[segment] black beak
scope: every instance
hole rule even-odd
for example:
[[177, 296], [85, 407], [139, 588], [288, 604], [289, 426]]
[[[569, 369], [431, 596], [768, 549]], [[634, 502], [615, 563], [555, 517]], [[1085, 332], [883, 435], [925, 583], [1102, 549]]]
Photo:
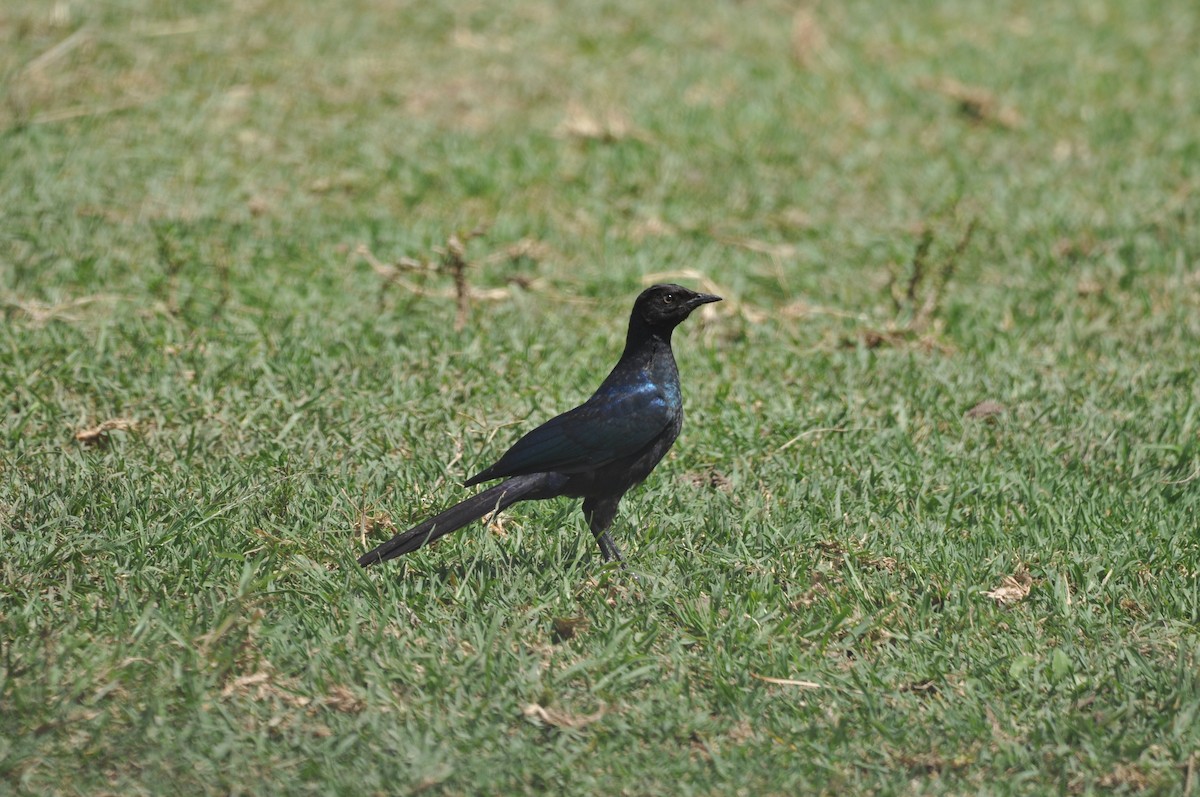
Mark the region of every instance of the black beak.
[[704, 304], [716, 302], [722, 301], [722, 297], [710, 294], [705, 294], [701, 293], [694, 296], [688, 302], [690, 310]]

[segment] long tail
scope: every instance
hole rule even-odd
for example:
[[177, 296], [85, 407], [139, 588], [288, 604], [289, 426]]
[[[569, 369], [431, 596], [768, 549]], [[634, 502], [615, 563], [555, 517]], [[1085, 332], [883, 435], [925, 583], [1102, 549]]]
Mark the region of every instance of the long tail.
[[398, 534], [391, 539], [359, 557], [358, 563], [364, 567], [412, 552], [493, 512], [502, 510], [521, 500], [551, 497], [566, 479], [561, 473], [536, 473], [511, 478], [455, 505], [410, 529]]

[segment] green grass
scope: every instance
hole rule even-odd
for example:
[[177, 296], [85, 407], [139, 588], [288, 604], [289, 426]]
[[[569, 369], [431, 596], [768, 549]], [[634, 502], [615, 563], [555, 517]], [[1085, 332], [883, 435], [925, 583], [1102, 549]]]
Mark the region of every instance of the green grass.
[[[1200, 70], [1195, 3], [823, 3], [799, 12], [788, 3], [518, 3], [8, 2], [0, 13], [0, 792], [19, 794], [943, 794], [1195, 792], [1200, 771]], [[577, 507], [565, 500], [514, 507], [499, 528], [472, 527], [412, 557], [364, 572], [353, 561], [368, 546], [464, 495], [458, 484], [534, 424], [586, 397], [618, 355], [632, 297], [661, 272], [728, 297], [676, 334], [688, 416], [677, 449], [625, 503], [614, 533], [642, 584], [602, 568]], [[479, 227], [465, 247], [474, 299], [459, 329], [450, 275], [409, 273], [390, 286], [365, 259], [439, 261], [438, 247]], [[1011, 576], [1027, 580], [1028, 595], [1005, 605], [986, 595]], [[118, 418], [133, 423], [87, 445], [75, 433]], [[1005, 406], [989, 420], [967, 414], [983, 399]]]

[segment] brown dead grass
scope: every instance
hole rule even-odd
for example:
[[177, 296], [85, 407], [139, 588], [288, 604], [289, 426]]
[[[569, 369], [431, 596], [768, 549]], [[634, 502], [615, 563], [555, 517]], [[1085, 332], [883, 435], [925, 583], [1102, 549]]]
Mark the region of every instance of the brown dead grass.
[[116, 431], [126, 432], [137, 428], [138, 422], [134, 419], [118, 417], [106, 420], [96, 425], [87, 427], [77, 430], [74, 436], [76, 440], [86, 446], [94, 446], [99, 447], [109, 444], [109, 432]]
[[810, 6], [801, 6], [793, 15], [791, 37], [791, 52], [793, 60], [802, 68], [811, 69], [817, 64], [828, 45], [824, 29], [817, 14], [817, 8]]
[[702, 471], [694, 471], [683, 474], [681, 480], [698, 489], [713, 489], [728, 493], [732, 491], [732, 483], [726, 475], [713, 468]]
[[564, 119], [556, 129], [559, 136], [609, 143], [631, 138], [646, 140], [646, 135], [638, 130], [628, 115], [622, 110], [610, 107], [599, 111], [587, 108], [575, 101], [568, 104]]
[[983, 87], [968, 85], [952, 78], [926, 79], [920, 84], [923, 88], [937, 93], [955, 102], [959, 113], [973, 123], [991, 125], [1009, 129], [1016, 129], [1022, 127], [1024, 123], [1023, 116], [1012, 106], [1003, 104], [994, 93]]
[[563, 710], [534, 703], [530, 703], [525, 706], [522, 711], [523, 716], [532, 723], [553, 728], [579, 730], [587, 727], [603, 718], [607, 711], [606, 707], [602, 706], [591, 714], [573, 714]]
[[1033, 581], [1028, 572], [1020, 571], [1013, 575], [1004, 576], [999, 585], [993, 589], [982, 593], [1002, 605], [1009, 605], [1017, 603], [1023, 600], [1029, 595]]
[[1007, 412], [1007, 408], [1000, 402], [991, 399], [987, 399], [980, 402], [968, 409], [964, 415], [965, 418], [973, 420], [983, 420], [993, 422], [1000, 416]]

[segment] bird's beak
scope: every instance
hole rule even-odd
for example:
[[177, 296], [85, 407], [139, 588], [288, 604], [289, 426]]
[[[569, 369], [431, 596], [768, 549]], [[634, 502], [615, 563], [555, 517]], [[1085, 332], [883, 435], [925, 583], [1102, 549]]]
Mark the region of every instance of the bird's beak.
[[715, 302], [722, 301], [722, 297], [710, 294], [702, 294], [696, 294], [689, 302], [689, 308], [694, 309], [700, 305]]

